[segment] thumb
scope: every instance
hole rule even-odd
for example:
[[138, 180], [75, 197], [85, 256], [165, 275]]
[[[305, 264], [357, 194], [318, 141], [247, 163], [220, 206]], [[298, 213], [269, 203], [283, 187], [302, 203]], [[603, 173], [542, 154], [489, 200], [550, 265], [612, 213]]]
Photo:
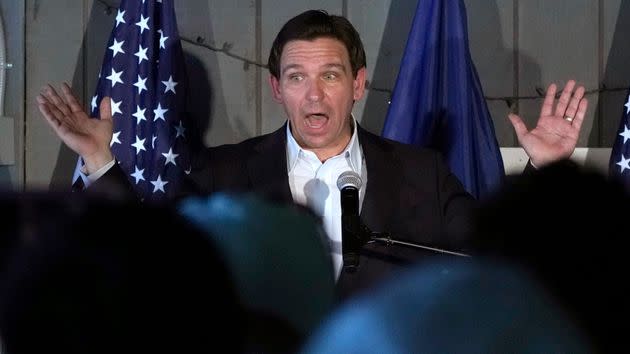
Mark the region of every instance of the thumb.
[[508, 117], [509, 119], [514, 128], [516, 134], [519, 139], [519, 141], [521, 137], [527, 133], [527, 129], [524, 123], [521, 118], [517, 115], [509, 112]]
[[112, 121], [111, 105], [111, 101], [110, 97], [107, 96], [102, 99], [99, 107], [100, 119], [108, 120]]

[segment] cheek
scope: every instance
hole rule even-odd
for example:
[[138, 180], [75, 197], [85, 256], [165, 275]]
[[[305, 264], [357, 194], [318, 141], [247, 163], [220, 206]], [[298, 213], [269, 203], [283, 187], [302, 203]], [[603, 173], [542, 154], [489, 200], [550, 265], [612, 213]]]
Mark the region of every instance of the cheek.
[[287, 106], [298, 106], [301, 100], [300, 97], [301, 97], [299, 93], [294, 90], [288, 90], [290, 91], [285, 91], [284, 98], [284, 104]]

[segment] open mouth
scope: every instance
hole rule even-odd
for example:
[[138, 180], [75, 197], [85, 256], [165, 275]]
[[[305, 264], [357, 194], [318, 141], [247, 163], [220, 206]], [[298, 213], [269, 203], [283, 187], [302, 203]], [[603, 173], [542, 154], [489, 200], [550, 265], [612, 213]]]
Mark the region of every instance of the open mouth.
[[306, 126], [312, 129], [319, 129], [323, 127], [328, 121], [328, 117], [326, 114], [322, 113], [312, 113], [307, 115], [306, 114], [305, 122]]

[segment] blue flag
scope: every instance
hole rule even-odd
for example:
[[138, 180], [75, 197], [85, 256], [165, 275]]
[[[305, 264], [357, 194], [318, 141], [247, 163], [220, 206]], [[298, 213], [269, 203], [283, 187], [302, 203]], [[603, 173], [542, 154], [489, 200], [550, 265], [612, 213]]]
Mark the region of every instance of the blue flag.
[[[113, 139], [110, 144], [116, 159], [141, 197], [148, 200], [159, 200], [176, 193], [183, 176], [190, 172], [190, 149], [186, 130], [190, 123], [184, 110], [188, 87], [182, 48], [178, 33], [173, 0], [122, 0], [107, 47], [95, 94], [91, 100], [90, 115], [98, 117], [100, 100], [106, 96], [111, 97], [111, 106], [114, 125]], [[79, 159], [72, 184], [86, 182], [86, 177], [81, 172], [82, 161]]]
[[389, 108], [382, 135], [387, 138], [414, 145], [434, 148], [442, 153], [450, 168], [470, 193], [477, 198], [485, 197], [502, 182], [505, 174], [502, 160], [492, 121], [486, 104], [480, 82], [469, 51], [465, 7], [462, 0], [419, 0]]
[[624, 110], [620, 123], [617, 136], [613, 146], [609, 163], [609, 172], [611, 177], [620, 180], [630, 191], [630, 117], [630, 94], [628, 94]]

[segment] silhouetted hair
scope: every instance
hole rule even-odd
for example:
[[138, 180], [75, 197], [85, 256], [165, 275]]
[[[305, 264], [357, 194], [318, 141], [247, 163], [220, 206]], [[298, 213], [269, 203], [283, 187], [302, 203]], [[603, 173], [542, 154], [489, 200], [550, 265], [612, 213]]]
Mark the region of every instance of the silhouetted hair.
[[280, 62], [283, 49], [288, 42], [295, 40], [304, 40], [311, 41], [320, 38], [332, 38], [341, 41], [345, 46], [348, 52], [352, 70], [353, 76], [356, 77], [358, 70], [366, 66], [366, 57], [362, 42], [359, 34], [350, 22], [345, 18], [341, 16], [331, 15], [323, 10], [309, 10], [294, 17], [287, 22], [279, 32], [273, 43], [268, 60], [268, 65], [270, 73], [276, 78], [280, 78]]
[[211, 352], [218, 346], [238, 353], [241, 340], [242, 314], [232, 282], [222, 258], [207, 235], [168, 208], [130, 202], [119, 202], [88, 199], [85, 194], [68, 195], [32, 194], [0, 197], [0, 210], [15, 207], [13, 224], [8, 233], [0, 232], [0, 236], [12, 238], [11, 249], [4, 252], [7, 259], [0, 275], [0, 331], [7, 354], [41, 353], [46, 351], [68, 353], [154, 352]]
[[621, 345], [625, 345], [625, 334], [616, 324], [619, 318], [625, 318], [628, 314], [628, 305], [623, 285], [627, 270], [625, 249], [619, 246], [628, 237], [627, 223], [630, 216], [630, 199], [621, 184], [610, 180], [603, 174], [577, 165], [566, 159], [547, 166], [531, 174], [511, 178], [497, 195], [479, 208], [473, 240], [478, 254], [507, 260], [527, 268], [560, 301], [573, 316], [577, 324], [590, 335], [600, 352], [613, 352]]

